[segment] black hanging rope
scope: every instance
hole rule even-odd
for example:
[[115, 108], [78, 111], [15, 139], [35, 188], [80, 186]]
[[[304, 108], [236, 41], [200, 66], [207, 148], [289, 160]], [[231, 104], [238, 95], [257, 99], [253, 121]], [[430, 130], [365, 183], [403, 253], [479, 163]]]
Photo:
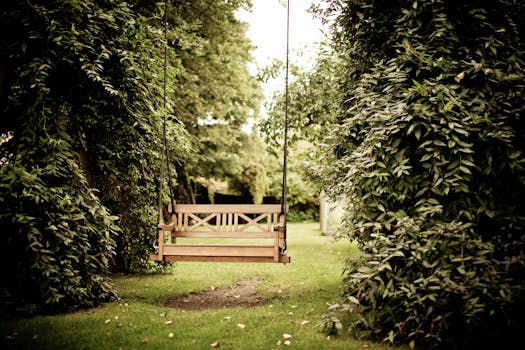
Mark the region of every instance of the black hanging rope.
[[[169, 156], [167, 148], [166, 125], [166, 115], [165, 111], [167, 104], [167, 53], [168, 43], [167, 36], [168, 18], [168, 0], [164, 1], [164, 55], [163, 88], [163, 106], [164, 110], [163, 117], [162, 138], [163, 140], [162, 144], [161, 161], [160, 178], [158, 202], [159, 224], [162, 220], [162, 199], [164, 172], [165, 161], [166, 162], [170, 194], [170, 199], [173, 211], [174, 205], [174, 194], [169, 163]], [[281, 213], [284, 217], [286, 227], [287, 195], [287, 173], [288, 119], [289, 81], [289, 55], [290, 11], [290, 0], [287, 0], [286, 29], [286, 60], [285, 83], [285, 108], [284, 129], [283, 152], [283, 166], [282, 183], [281, 206]], [[283, 250], [286, 250], [286, 239], [285, 246]]]
[[163, 114], [162, 137], [161, 167], [160, 172], [159, 194], [158, 199], [158, 204], [159, 224], [163, 221], [162, 204], [162, 199], [164, 176], [164, 167], [166, 164], [168, 176], [168, 184], [170, 192], [170, 199], [172, 211], [174, 207], [174, 194], [171, 173], [169, 165], [169, 153], [167, 147], [166, 125], [167, 123], [166, 119], [167, 95], [167, 60], [168, 38], [168, 0], [164, 1], [164, 55], [163, 78]]
[[282, 247], [282, 252], [287, 251], [286, 234], [286, 222], [287, 200], [287, 157], [288, 149], [287, 151], [288, 139], [288, 109], [289, 91], [288, 87], [289, 83], [289, 54], [290, 12], [290, 0], [287, 0], [286, 34], [286, 59], [285, 82], [285, 108], [284, 129], [283, 152], [283, 164], [282, 185], [281, 208], [281, 213], [284, 217], [284, 247]]
[[[168, 23], [168, 1], [166, 0], [164, 4], [164, 47], [163, 82], [163, 107], [165, 110], [167, 103], [167, 93], [166, 95], [167, 87], [167, 58], [168, 36], [168, 29], [167, 31]], [[164, 136], [165, 135], [166, 123], [166, 114], [164, 114], [163, 127]]]
[[289, 81], [289, 38], [290, 4], [289, 0], [287, 2], [287, 9], [286, 32], [286, 61], [285, 84], [285, 111], [284, 126], [283, 155], [283, 167], [282, 186], [281, 207], [281, 211], [283, 215], [286, 212], [287, 200], [287, 160], [288, 128], [288, 105], [289, 93], [288, 89]]

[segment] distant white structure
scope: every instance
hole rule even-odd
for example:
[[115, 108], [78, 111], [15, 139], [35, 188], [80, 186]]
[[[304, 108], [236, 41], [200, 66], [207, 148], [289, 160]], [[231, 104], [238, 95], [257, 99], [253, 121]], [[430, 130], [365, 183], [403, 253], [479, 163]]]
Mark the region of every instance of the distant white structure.
[[319, 206], [320, 230], [323, 235], [333, 235], [341, 223], [343, 211], [341, 204], [338, 202], [333, 202], [329, 200], [327, 196], [323, 193], [321, 193], [319, 201], [320, 205]]

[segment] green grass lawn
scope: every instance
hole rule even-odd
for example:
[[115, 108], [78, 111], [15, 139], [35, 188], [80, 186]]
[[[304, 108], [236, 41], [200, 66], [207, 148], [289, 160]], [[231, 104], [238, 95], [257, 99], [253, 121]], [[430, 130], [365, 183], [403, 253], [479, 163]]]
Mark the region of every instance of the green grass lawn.
[[[118, 301], [90, 310], [55, 316], [42, 316], [0, 323], [1, 339], [0, 348], [13, 349], [172, 349], [213, 349], [212, 344], [217, 342], [222, 349], [393, 349], [389, 346], [354, 340], [345, 336], [327, 338], [317, 326], [327, 310], [327, 303], [339, 302], [342, 267], [345, 257], [359, 253], [357, 248], [348, 242], [335, 242], [329, 237], [320, 235], [317, 223], [289, 224], [288, 253], [292, 258], [291, 264], [219, 263], [177, 263], [170, 273], [116, 276], [114, 281], [120, 297]], [[257, 287], [268, 300], [267, 304], [255, 307], [218, 308], [199, 311], [181, 311], [163, 306], [168, 297], [233, 285], [237, 281], [254, 277], [261, 280]], [[283, 334], [292, 335], [289, 345], [284, 344]]]

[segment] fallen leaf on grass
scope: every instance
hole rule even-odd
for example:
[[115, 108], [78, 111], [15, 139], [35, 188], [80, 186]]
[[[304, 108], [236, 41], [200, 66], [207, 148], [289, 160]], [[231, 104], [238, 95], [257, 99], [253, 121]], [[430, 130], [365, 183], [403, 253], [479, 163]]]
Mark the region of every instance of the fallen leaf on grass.
[[309, 321], [305, 320], [304, 319], [301, 323], [301, 326], [305, 325], [309, 323]]
[[217, 341], [218, 342], [211, 343], [210, 346], [216, 348], [220, 347], [220, 343]]
[[166, 323], [164, 324], [169, 325], [173, 323], [173, 321], [171, 320], [169, 320], [164, 322]]
[[290, 334], [286, 334], [286, 333], [282, 335], [284, 339], [290, 339], [294, 337]]
[[238, 323], [240, 324], [237, 324], [238, 327], [242, 329], [243, 329], [247, 326], [243, 324]]
[[149, 342], [149, 338], [148, 337], [144, 337], [142, 340], [142, 343], [148, 343]]
[[288, 345], [287, 346], [291, 345], [291, 341], [287, 340], [285, 342], [284, 340], [284, 345]]

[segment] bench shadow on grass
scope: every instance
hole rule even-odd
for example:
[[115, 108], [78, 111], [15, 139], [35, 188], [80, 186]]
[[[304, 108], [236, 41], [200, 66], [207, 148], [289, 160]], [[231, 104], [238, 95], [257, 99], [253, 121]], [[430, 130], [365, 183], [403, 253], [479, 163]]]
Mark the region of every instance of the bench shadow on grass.
[[164, 305], [168, 307], [178, 309], [184, 311], [190, 311], [236, 307], [252, 307], [264, 305], [270, 302], [257, 288], [257, 285], [261, 282], [262, 278], [258, 277], [251, 277], [239, 281], [229, 287], [219, 287], [208, 290], [175, 297], [169, 297], [166, 301]]

